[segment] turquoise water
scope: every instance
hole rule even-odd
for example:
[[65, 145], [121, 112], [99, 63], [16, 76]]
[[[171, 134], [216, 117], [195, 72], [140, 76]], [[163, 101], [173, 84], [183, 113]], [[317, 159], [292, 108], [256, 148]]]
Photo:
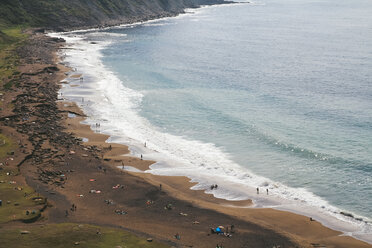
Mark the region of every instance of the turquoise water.
[[[99, 62], [106, 72], [99, 75], [106, 78], [94, 90], [99, 91], [105, 96], [104, 100], [91, 99], [92, 103], [86, 108], [92, 117], [107, 123], [106, 132], [113, 134], [113, 141], [126, 136], [124, 143], [132, 143], [138, 147], [133, 149], [133, 153], [142, 153], [163, 162], [153, 168], [155, 174], [186, 175], [201, 183], [200, 187], [208, 188], [209, 183], [218, 182], [230, 190], [220, 191], [220, 197], [242, 199], [246, 190], [242, 186], [267, 188], [279, 197], [302, 202], [334, 213], [345, 210], [364, 220], [372, 219], [372, 2], [365, 0], [349, 1], [271, 0], [247, 4], [227, 5], [190, 10], [195, 13], [143, 24], [83, 34], [90, 41], [94, 40], [101, 44]], [[137, 146], [146, 141], [148, 146], [144, 151]], [[95, 59], [87, 59], [88, 63], [94, 64]]]

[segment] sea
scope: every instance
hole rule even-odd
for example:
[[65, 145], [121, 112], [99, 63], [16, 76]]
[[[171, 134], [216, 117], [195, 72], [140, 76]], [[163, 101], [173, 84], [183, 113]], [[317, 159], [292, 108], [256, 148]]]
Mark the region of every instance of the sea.
[[[132, 155], [157, 161], [146, 173], [174, 176], [185, 176], [197, 183], [192, 189], [202, 190], [217, 197], [232, 200], [252, 199], [255, 207], [280, 209], [309, 216], [336, 230], [372, 243], [372, 2], [368, 0], [263, 0], [190, 9], [178, 16], [108, 28], [49, 34], [66, 39], [66, 49], [61, 50], [62, 63], [72, 68], [69, 76], [82, 74], [81, 79], [72, 76], [65, 79], [60, 94], [67, 100], [76, 102], [90, 117], [84, 122], [90, 125], [94, 131], [111, 135], [108, 141], [129, 145]], [[218, 188], [211, 190], [211, 184], [218, 184]]]

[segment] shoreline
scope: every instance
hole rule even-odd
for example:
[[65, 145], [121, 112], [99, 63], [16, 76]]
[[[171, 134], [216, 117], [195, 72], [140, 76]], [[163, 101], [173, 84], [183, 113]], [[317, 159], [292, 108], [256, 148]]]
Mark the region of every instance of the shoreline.
[[189, 7], [184, 9], [183, 12], [175, 13], [168, 13], [164, 15], [160, 15], [157, 17], [153, 17], [141, 18], [137, 19], [135, 18], [129, 21], [125, 22], [119, 22], [114, 24], [102, 25], [97, 25], [75, 28], [69, 28], [62, 31], [58, 31], [54, 29], [45, 29], [44, 32], [46, 35], [52, 34], [78, 33], [83, 32], [99, 31], [106, 30], [119, 29], [124, 27], [128, 27], [140, 25], [148, 23], [156, 22], [160, 20], [165, 20], [171, 18], [176, 18], [180, 16], [186, 15], [194, 12], [188, 12], [188, 11], [206, 8], [219, 6], [230, 5], [251, 4], [251, 2], [242, 2], [226, 1], [222, 3], [218, 3], [202, 5], [198, 7]]
[[314, 244], [321, 240], [327, 245], [335, 245], [338, 247], [370, 247], [370, 245], [351, 236], [342, 236], [341, 232], [333, 230], [324, 226], [318, 221], [310, 221], [308, 217], [284, 210], [278, 210], [271, 208], [251, 208], [252, 200], [240, 201], [232, 201], [215, 198], [213, 195], [205, 193], [204, 190], [195, 190], [189, 189], [196, 183], [191, 183], [189, 178], [182, 176], [159, 176], [144, 172], [156, 161], [141, 160], [130, 155], [128, 147], [122, 144], [110, 143], [106, 143], [109, 135], [94, 132], [89, 125], [80, 123], [85, 119], [83, 111], [73, 102], [69, 102], [61, 101], [60, 104], [68, 104], [68, 106], [61, 107], [62, 111], [77, 113], [81, 115], [72, 118], [67, 116], [64, 121], [68, 128], [67, 130], [77, 137], [90, 139], [83, 144], [86, 146], [96, 146], [102, 149], [107, 149], [111, 146], [112, 150], [102, 158], [119, 171], [121, 163], [119, 160], [125, 161], [125, 165], [136, 168], [142, 172], [136, 172], [125, 170], [125, 172], [145, 180], [157, 188], [161, 183], [163, 190], [173, 197], [189, 202], [197, 207], [209, 209], [241, 219], [246, 221], [253, 222], [280, 233], [284, 233], [293, 239], [307, 242], [312, 243], [310, 240], [315, 238]]
[[[297, 211], [294, 207], [284, 207], [278, 206], [280, 207], [274, 207], [271, 209], [276, 209], [278, 210], [290, 212], [294, 214], [298, 214], [309, 217], [315, 217], [315, 219], [322, 220], [323, 225], [327, 226], [328, 228], [336, 230], [345, 233], [343, 234], [355, 231], [355, 229], [349, 229], [345, 227], [348, 223], [344, 220], [340, 220], [337, 218], [332, 216], [328, 216], [324, 217], [324, 213], [318, 212], [317, 212], [313, 216], [310, 212], [302, 211], [297, 207]], [[372, 242], [367, 238], [367, 239], [360, 236], [356, 236], [352, 235], [351, 237], [364, 241], [368, 242]], [[147, 180], [152, 180], [156, 181], [155, 179], [147, 177], [140, 175], [142, 177], [147, 178]], [[188, 189], [195, 185], [190, 183]], [[139, 25], [143, 23], [144, 22], [141, 22], [136, 25]], [[187, 180], [185, 179], [187, 181], [192, 180], [188, 178]], [[149, 22], [155, 21], [159, 21], [157, 20], [153, 20]], [[111, 136], [107, 135], [108, 139]], [[143, 167], [139, 170], [144, 170]], [[248, 201], [252, 202], [251, 198]], [[123, 26], [120, 26], [116, 28], [120, 28]], [[126, 149], [129, 151], [130, 147]], [[136, 155], [130, 154], [134, 157]], [[158, 176], [152, 175], [156, 178]], [[229, 202], [234, 202], [232, 201], [231, 201], [225, 200]], [[208, 192], [203, 194], [208, 194], [209, 196]], [[217, 200], [218, 198], [213, 197]], [[333, 220], [334, 217], [336, 221]], [[86, 31], [82, 31], [80, 32], [84, 32]], [[312, 209], [313, 211], [314, 213], [314, 209]], [[331, 219], [327, 219], [327, 217], [329, 218]], [[340, 223], [343, 222], [343, 224]]]
[[[6, 168], [18, 169], [16, 180], [19, 186], [30, 185], [38, 195], [45, 197], [45, 209], [35, 224], [25, 224], [15, 220], [0, 225], [0, 229], [17, 228], [28, 228], [58, 223], [93, 224], [103, 227], [107, 226], [129, 231], [139, 236], [156, 240], [174, 247], [213, 247], [217, 243], [222, 244], [226, 247], [325, 247], [372, 247], [351, 237], [339, 237], [340, 232], [326, 228], [316, 221], [310, 221], [307, 217], [273, 209], [249, 209], [242, 207], [251, 202], [243, 202], [232, 207], [201, 191], [190, 190], [191, 183], [184, 177], [173, 177], [157, 176], [125, 171], [117, 168], [123, 159], [133, 166], [145, 170], [152, 162], [129, 156], [120, 156], [124, 152], [128, 152], [128, 147], [106, 143], [107, 135], [93, 133], [89, 126], [81, 124], [79, 119], [85, 116], [82, 111], [69, 103], [58, 101], [57, 95], [61, 79], [66, 77], [67, 69], [59, 64], [55, 55], [62, 45], [62, 41], [39, 35], [33, 35], [23, 50], [20, 70], [21, 74], [21, 81], [17, 89], [4, 96], [6, 104], [13, 104], [14, 110], [1, 119], [4, 126], [3, 133], [15, 138], [19, 145], [14, 152], [14, 161], [8, 155]], [[210, 229], [220, 225], [230, 228], [233, 223], [237, 229], [230, 238], [220, 235], [210, 234]], [[70, 133], [75, 128], [82, 133], [81, 137], [90, 136], [90, 145]], [[69, 210], [71, 204], [78, 205], [77, 210]], [[181, 235], [180, 239], [174, 237], [176, 233]], [[72, 112], [77, 118], [68, 117]], [[164, 208], [171, 203], [171, 209]], [[116, 211], [121, 210], [120, 216]], [[158, 188], [161, 181], [162, 188]]]
[[[229, 214], [234, 214], [234, 212], [239, 212], [239, 218], [245, 218], [243, 217], [250, 214], [244, 213], [240, 213], [240, 211], [236, 211], [236, 207], [243, 207], [239, 204], [236, 205], [232, 204], [235, 210], [220, 210], [221, 204], [224, 205], [224, 204], [218, 201], [220, 200], [199, 190], [198, 189], [198, 193], [193, 194], [192, 191], [196, 191], [190, 189], [194, 184], [190, 183], [188, 178], [184, 177], [179, 177], [157, 176], [150, 174], [138, 173], [132, 172], [128, 172], [142, 178], [156, 186], [161, 182], [167, 189], [178, 189], [176, 191], [171, 190], [171, 195], [177, 198], [184, 200], [189, 200], [195, 197], [199, 198], [198, 204], [202, 207], [211, 208], [218, 211]], [[80, 137], [87, 138], [89, 141], [85, 145], [99, 145], [99, 141], [94, 141], [92, 144], [89, 132], [85, 129], [90, 128], [89, 124], [82, 128], [77, 128], [78, 124], [74, 124], [76, 127], [75, 132], [79, 138]], [[258, 209], [260, 213], [265, 216], [282, 215], [274, 211], [283, 212], [278, 210], [273, 209]], [[293, 215], [297, 215], [292, 212], [284, 212], [282, 219], [286, 219], [289, 217], [285, 214]], [[295, 220], [298, 221], [303, 222], [304, 220], [308, 220], [308, 217], [301, 215], [300, 220]], [[140, 165], [138, 168], [143, 171], [148, 167]], [[264, 218], [259, 221], [264, 223], [271, 222]], [[115, 147], [119, 144], [110, 143], [106, 143], [101, 140], [104, 144], [110, 144]], [[122, 149], [127, 153], [130, 149], [127, 147]], [[227, 205], [233, 201], [224, 200]], [[172, 182], [167, 185], [166, 179]], [[243, 206], [247, 206], [248, 202], [244, 202]], [[205, 199], [205, 196], [208, 196], [210, 199]], [[80, 132], [82, 131], [78, 129], [83, 129], [86, 131]], [[103, 135], [107, 138], [110, 137], [107, 135]], [[189, 193], [179, 193], [185, 191]], [[251, 221], [253, 220], [248, 218], [247, 220]], [[252, 207], [251, 210], [256, 211]], [[271, 210], [275, 213], [270, 213]], [[269, 213], [264, 212], [269, 210]], [[264, 224], [270, 226], [270, 224]], [[322, 228], [329, 229], [324, 227]], [[353, 239], [354, 237], [350, 237]], [[168, 179], [173, 178], [170, 180]], [[337, 233], [341, 234], [340, 232]]]

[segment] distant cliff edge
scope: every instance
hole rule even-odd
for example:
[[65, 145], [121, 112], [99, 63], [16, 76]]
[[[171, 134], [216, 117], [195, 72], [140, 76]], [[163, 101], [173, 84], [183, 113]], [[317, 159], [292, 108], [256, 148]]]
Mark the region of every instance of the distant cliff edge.
[[150, 19], [182, 13], [185, 8], [194, 8], [203, 5], [207, 5], [225, 3], [225, 0], [51, 0], [2, 0], [0, 3], [0, 23], [8, 25], [21, 25], [59, 30], [59, 31], [77, 28], [92, 27], [114, 25], [122, 23], [128, 23], [137, 21]]

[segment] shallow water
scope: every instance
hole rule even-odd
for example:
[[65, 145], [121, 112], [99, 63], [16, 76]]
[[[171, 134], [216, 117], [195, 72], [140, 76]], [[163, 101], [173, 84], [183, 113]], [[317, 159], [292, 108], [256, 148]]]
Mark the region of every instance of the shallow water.
[[[67, 52], [66, 61], [84, 73], [84, 82], [73, 82], [81, 85], [78, 89], [67, 86], [63, 89], [65, 96], [79, 102], [91, 116], [89, 123], [102, 122], [101, 132], [111, 133], [113, 141], [131, 144], [132, 153], [159, 161], [150, 171], [155, 174], [185, 175], [200, 183], [195, 187], [207, 189], [210, 184], [219, 183], [219, 190], [212, 192], [218, 197], [233, 199], [253, 198], [257, 206], [271, 206], [299, 211], [299, 206], [309, 206], [323, 214], [354, 223], [352, 228], [344, 223], [344, 230], [356, 234], [372, 232], [371, 225], [336, 214], [343, 210], [365, 220], [372, 219], [372, 48], [369, 44], [372, 39], [372, 4], [368, 1], [294, 1], [282, 0], [210, 7], [191, 11], [196, 13], [126, 27], [69, 35], [69, 41], [74, 42], [76, 50]], [[269, 190], [270, 196], [255, 195], [256, 187]]]

